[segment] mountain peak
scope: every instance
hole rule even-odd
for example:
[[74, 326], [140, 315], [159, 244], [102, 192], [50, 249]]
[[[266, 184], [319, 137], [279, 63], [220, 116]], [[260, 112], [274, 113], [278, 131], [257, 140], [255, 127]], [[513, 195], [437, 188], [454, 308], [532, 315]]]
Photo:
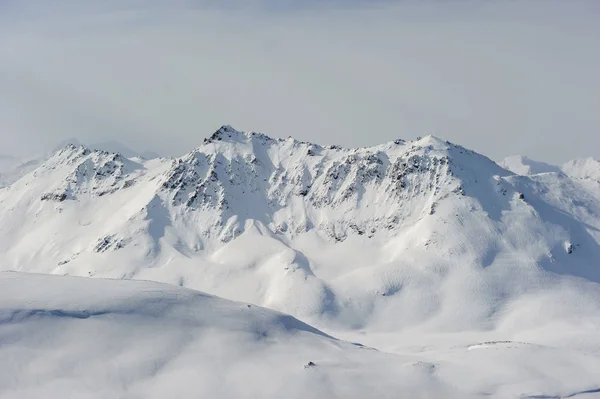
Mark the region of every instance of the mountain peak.
[[84, 156], [89, 154], [93, 151], [79, 143], [68, 143], [63, 146], [55, 151], [53, 156], [51, 158], [69, 159], [75, 156]]
[[84, 145], [77, 139], [73, 137], [59, 141], [52, 149], [46, 151], [46, 153], [51, 153], [53, 154], [62, 150], [68, 147], [79, 147]]
[[221, 141], [227, 143], [252, 143], [261, 142], [265, 144], [281, 141], [286, 141], [283, 139], [275, 139], [265, 134], [253, 131], [246, 132], [238, 130], [229, 125], [223, 125], [210, 136], [204, 140], [204, 144], [209, 144]]
[[418, 138], [415, 143], [420, 146], [430, 146], [434, 149], [440, 150], [443, 149], [447, 149], [449, 146], [449, 142], [438, 137], [433, 135], [428, 135], [421, 138]]
[[245, 133], [236, 129], [229, 125], [224, 125], [217, 129], [209, 138], [205, 139], [205, 143], [208, 142], [216, 141], [216, 140], [220, 141], [227, 138], [241, 138], [243, 135], [245, 138], [246, 134]]

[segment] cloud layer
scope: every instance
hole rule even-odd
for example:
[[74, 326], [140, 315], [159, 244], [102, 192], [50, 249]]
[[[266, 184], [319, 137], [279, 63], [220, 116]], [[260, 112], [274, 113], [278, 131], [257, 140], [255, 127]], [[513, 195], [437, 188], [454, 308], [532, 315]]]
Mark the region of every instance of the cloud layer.
[[61, 0], [56, 2], [0, 2], [0, 115], [0, 138], [4, 152], [24, 153], [41, 150], [68, 136], [85, 141], [119, 140], [132, 147], [176, 155], [191, 149], [220, 124], [230, 124], [240, 129], [261, 131], [274, 136], [294, 136], [298, 139], [351, 146], [371, 145], [401, 137], [408, 138], [431, 133], [468, 146], [497, 159], [516, 152], [553, 163], [579, 156], [600, 156], [600, 52], [596, 42], [600, 34], [600, 7], [596, 1], [523, 1], [379, 2], [205, 1], [146, 2], [128, 1], [86, 2]]

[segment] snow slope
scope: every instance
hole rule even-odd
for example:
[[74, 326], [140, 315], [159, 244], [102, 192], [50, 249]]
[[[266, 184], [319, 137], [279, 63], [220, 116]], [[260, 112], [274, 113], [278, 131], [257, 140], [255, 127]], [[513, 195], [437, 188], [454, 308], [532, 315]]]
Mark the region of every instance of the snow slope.
[[[0, 397], [21, 398], [43, 397], [48, 398], [79, 397], [176, 398], [209, 397], [214, 398], [293, 397], [364, 397], [374, 390], [389, 398], [391, 389], [401, 386], [385, 368], [393, 361], [388, 356], [337, 340], [289, 316], [244, 304], [224, 300], [193, 291], [156, 283], [112, 281], [10, 273], [0, 273], [0, 371]], [[404, 373], [406, 388], [410, 389], [410, 377], [420, 375], [420, 370], [407, 368]], [[387, 387], [378, 387], [375, 382], [385, 378]], [[311, 362], [319, 364], [313, 368], [303, 368]]]
[[[415, 346], [424, 345], [420, 350], [388, 353], [338, 340], [289, 316], [266, 309], [214, 297], [192, 290], [151, 282], [108, 280], [3, 272], [0, 279], [0, 398], [62, 398], [67, 397], [90, 398], [282, 398], [403, 398], [556, 397], [576, 396], [598, 391], [597, 371], [600, 367], [600, 352], [591, 353], [567, 347], [511, 341], [479, 341], [471, 334], [446, 338], [442, 346], [439, 337], [427, 340], [401, 335]], [[576, 338], [595, 338], [595, 333], [581, 327]]]

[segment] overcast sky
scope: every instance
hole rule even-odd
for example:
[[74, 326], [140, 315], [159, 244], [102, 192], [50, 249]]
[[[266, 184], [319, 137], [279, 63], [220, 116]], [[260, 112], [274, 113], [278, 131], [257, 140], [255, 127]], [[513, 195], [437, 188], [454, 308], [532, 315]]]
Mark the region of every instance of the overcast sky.
[[73, 137], [88, 143], [115, 139], [139, 150], [153, 150], [166, 155], [180, 155], [198, 145], [219, 126], [227, 123], [241, 130], [255, 130], [274, 136], [349, 146], [372, 145], [399, 138], [433, 134], [471, 148], [497, 160], [514, 153], [557, 164], [575, 157], [600, 156], [600, 0], [472, 0], [432, 1], [286, 0], [164, 1], [0, 0], [0, 153], [29, 154], [45, 150], [65, 138]]

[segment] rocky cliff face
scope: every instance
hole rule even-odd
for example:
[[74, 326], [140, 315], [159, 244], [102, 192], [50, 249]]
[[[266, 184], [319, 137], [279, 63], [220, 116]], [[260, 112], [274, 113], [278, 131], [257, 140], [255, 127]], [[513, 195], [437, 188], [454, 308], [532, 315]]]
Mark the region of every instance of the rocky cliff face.
[[[430, 136], [415, 143], [407, 143], [401, 140], [372, 148], [346, 149], [334, 146], [324, 147], [291, 139], [276, 140], [261, 134], [240, 132], [225, 125], [205, 141], [204, 145], [181, 158], [174, 160], [164, 176], [158, 194], [166, 205], [177, 210], [210, 214], [211, 226], [219, 236], [228, 237], [241, 232], [245, 220], [251, 219], [265, 223], [274, 233], [292, 236], [315, 228], [335, 240], [343, 240], [350, 234], [372, 236], [378, 232], [395, 230], [404, 220], [434, 213], [437, 202], [451, 195], [464, 195], [463, 178], [467, 184], [472, 180], [489, 179], [492, 173], [503, 175], [508, 174], [490, 161], [463, 148]], [[231, 218], [237, 218], [237, 223], [228, 224]], [[477, 163], [474, 171], [468, 163]]]
[[[205, 235], [219, 236], [225, 241], [242, 232], [245, 220], [260, 221], [275, 233], [291, 236], [314, 229], [337, 241], [344, 240], [350, 233], [370, 237], [380, 232], [393, 231], [407, 219], [434, 213], [437, 202], [453, 195], [464, 195], [464, 182], [491, 178], [490, 173], [507, 174], [490, 161], [461, 147], [430, 137], [411, 143], [400, 140], [372, 148], [346, 149], [335, 146], [324, 147], [291, 139], [277, 140], [258, 133], [244, 133], [224, 125], [199, 147], [181, 158], [160, 161], [159, 169], [167, 169], [148, 180], [159, 202], [173, 214], [199, 213], [207, 222]], [[145, 183], [149, 174], [145, 166], [119, 155], [68, 145], [34, 172], [30, 179], [49, 179], [54, 182], [39, 198], [44, 201], [86, 201]], [[483, 164], [484, 168], [470, 166], [472, 162]]]

